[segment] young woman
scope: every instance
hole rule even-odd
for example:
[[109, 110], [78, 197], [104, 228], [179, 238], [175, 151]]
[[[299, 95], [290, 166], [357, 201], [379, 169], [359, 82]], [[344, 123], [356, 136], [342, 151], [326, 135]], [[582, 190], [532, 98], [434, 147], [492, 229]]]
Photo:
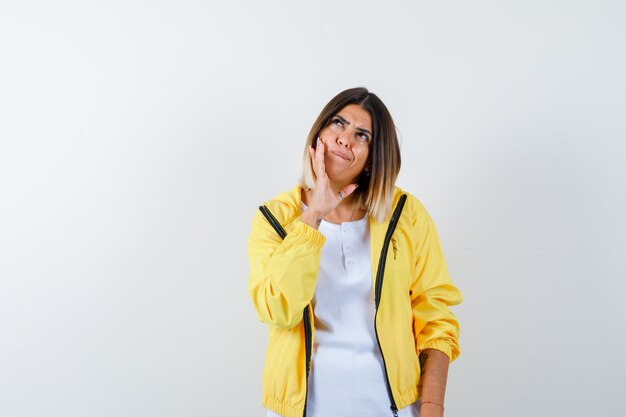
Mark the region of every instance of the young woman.
[[269, 340], [263, 374], [263, 404], [268, 410], [268, 417], [365, 417], [402, 416], [443, 417], [448, 365], [460, 355], [458, 321], [448, 307], [461, 303], [463, 296], [449, 276], [435, 225], [425, 208], [417, 198], [395, 185], [401, 161], [395, 126], [387, 108], [377, 96], [364, 88], [355, 88], [341, 92], [326, 105], [312, 127], [307, 140], [300, 182], [290, 190], [280, 194], [260, 207], [253, 220], [248, 247], [250, 266], [249, 293], [260, 320], [268, 324]]

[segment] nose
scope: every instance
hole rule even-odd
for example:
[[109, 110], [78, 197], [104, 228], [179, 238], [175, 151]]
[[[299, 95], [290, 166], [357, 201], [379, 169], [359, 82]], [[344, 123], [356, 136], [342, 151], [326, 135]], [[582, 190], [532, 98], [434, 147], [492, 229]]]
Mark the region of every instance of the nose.
[[348, 147], [350, 143], [351, 132], [348, 129], [341, 134], [339, 136], [338, 134], [337, 143], [341, 145], [341, 146]]

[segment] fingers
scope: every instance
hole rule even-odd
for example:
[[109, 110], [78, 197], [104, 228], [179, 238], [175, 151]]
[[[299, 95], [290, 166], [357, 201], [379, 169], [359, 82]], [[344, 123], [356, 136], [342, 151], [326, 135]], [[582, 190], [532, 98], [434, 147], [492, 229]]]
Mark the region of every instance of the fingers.
[[358, 186], [357, 184], [349, 184], [340, 191], [344, 194], [344, 199], [354, 192]]
[[324, 150], [325, 146], [323, 142], [318, 137], [316, 145], [316, 149], [311, 146], [309, 148], [309, 152], [311, 156], [312, 160], [312, 165], [317, 178], [322, 178], [325, 173]]
[[319, 154], [319, 158], [320, 162], [319, 163], [321, 168], [325, 170], [325, 161], [324, 157], [325, 145], [318, 136], [317, 154], [318, 153]]

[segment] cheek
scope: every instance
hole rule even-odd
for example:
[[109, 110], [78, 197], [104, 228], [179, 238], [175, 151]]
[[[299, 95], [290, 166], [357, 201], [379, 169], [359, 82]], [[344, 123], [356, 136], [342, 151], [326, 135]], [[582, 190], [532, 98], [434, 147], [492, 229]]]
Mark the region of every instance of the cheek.
[[358, 157], [359, 165], [364, 167], [366, 162], [368, 158], [369, 153], [367, 148], [363, 148], [365, 149], [360, 150], [357, 156]]
[[322, 140], [328, 140], [329, 134], [330, 133], [328, 128], [325, 128], [320, 131], [319, 136]]

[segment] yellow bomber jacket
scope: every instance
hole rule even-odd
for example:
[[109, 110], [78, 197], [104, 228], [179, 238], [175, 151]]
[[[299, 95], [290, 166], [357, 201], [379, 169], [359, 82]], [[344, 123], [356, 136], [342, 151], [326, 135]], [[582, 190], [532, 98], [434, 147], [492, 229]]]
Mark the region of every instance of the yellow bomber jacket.
[[[392, 217], [381, 224], [369, 217], [373, 287], [376, 306], [375, 327], [384, 365], [392, 412], [411, 404], [421, 396], [419, 353], [426, 349], [438, 349], [454, 361], [460, 354], [458, 320], [448, 307], [462, 303], [463, 295], [450, 279], [435, 225], [422, 203], [412, 195], [395, 186]], [[286, 417], [300, 417], [305, 415], [311, 352], [315, 336], [314, 314], [311, 304], [314, 295], [325, 236], [300, 220], [301, 210], [301, 185], [296, 186], [265, 203], [254, 216], [248, 242], [250, 272], [248, 290], [259, 319], [269, 325], [269, 338], [262, 378], [263, 406]]]

